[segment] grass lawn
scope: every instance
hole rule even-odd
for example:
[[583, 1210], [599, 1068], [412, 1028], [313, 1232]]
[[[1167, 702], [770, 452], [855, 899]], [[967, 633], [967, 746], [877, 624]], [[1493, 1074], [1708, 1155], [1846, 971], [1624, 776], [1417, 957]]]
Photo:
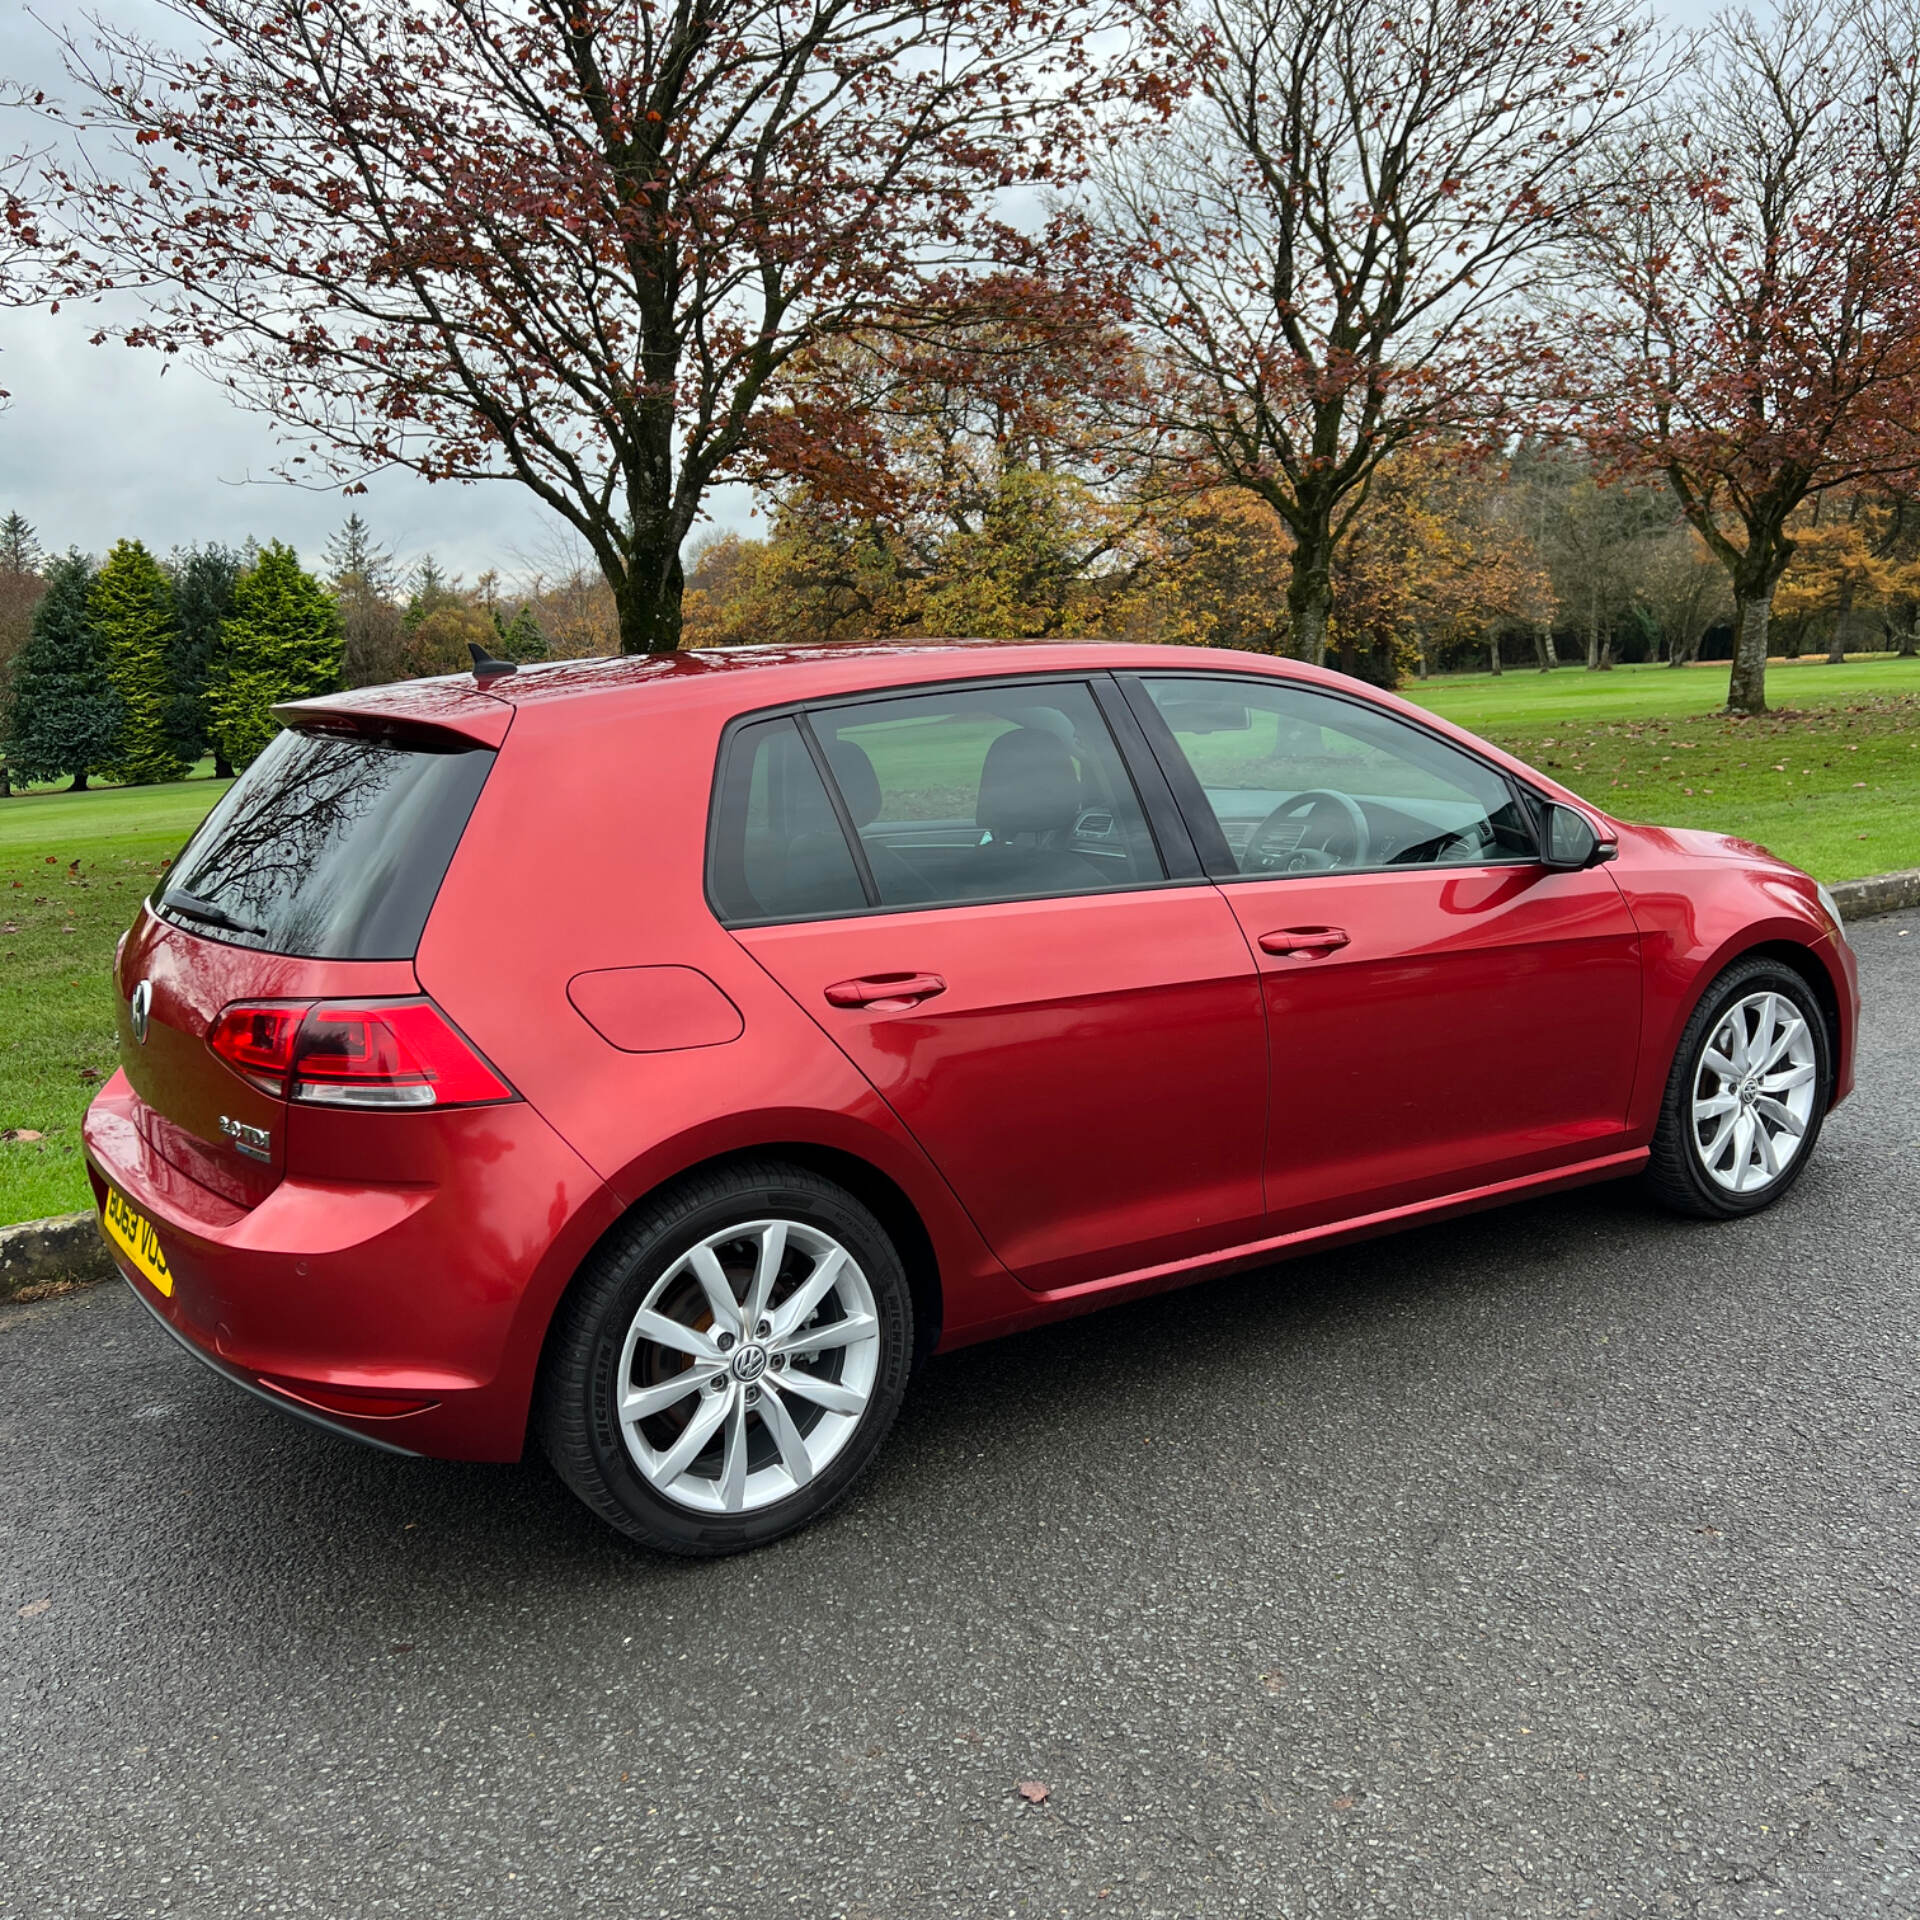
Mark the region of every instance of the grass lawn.
[[[1619, 817], [1730, 831], [1759, 841], [1828, 881], [1920, 864], [1920, 661], [1875, 658], [1837, 666], [1773, 663], [1768, 697], [1781, 711], [1753, 723], [1723, 719], [1725, 665], [1675, 670], [1651, 667], [1455, 676], [1407, 687], [1410, 696], [1517, 753]], [[39, 1140], [0, 1137], [0, 1223], [42, 1217], [90, 1204], [78, 1147], [78, 1123], [93, 1089], [114, 1065], [109, 972], [114, 945], [165, 860], [177, 851], [226, 785], [201, 776], [156, 788], [29, 794], [0, 801], [0, 1136], [30, 1130]]]
[[1776, 711], [1753, 722], [1721, 716], [1728, 671], [1725, 663], [1690, 668], [1622, 667], [1601, 675], [1566, 666], [1547, 676], [1531, 669], [1412, 682], [1402, 692], [1522, 757], [1616, 817], [1737, 833], [1830, 882], [1920, 865], [1920, 659], [1855, 658], [1846, 665], [1775, 661], [1768, 666], [1767, 695]]
[[[79, 1150], [79, 1122], [92, 1091], [113, 1068], [115, 1052], [109, 972], [115, 945], [164, 862], [178, 850], [228, 783], [202, 778], [151, 788], [103, 789], [82, 794], [37, 793], [0, 800], [0, 1224], [72, 1211], [92, 1204]], [[32, 1141], [3, 1137], [25, 1130], [43, 1136]]]

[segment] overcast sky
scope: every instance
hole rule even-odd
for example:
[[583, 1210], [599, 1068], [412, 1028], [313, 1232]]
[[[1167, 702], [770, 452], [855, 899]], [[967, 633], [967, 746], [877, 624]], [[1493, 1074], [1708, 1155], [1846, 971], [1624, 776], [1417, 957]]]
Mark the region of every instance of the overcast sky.
[[[367, 497], [349, 502], [333, 492], [311, 492], [275, 479], [276, 439], [267, 421], [233, 405], [214, 384], [185, 366], [116, 346], [92, 347], [85, 308], [56, 314], [0, 312], [0, 383], [14, 398], [0, 420], [0, 515], [18, 509], [34, 524], [49, 550], [74, 545], [98, 553], [128, 534], [158, 551], [203, 540], [285, 539], [311, 563], [349, 510], [362, 512], [381, 541], [406, 563], [431, 550], [448, 570], [472, 576], [489, 565], [517, 573], [550, 550], [556, 528], [523, 490], [505, 481], [458, 487], [395, 474], [372, 481]], [[0, 73], [59, 94], [67, 90], [47, 22], [77, 21], [84, 8], [64, 0], [40, 0], [35, 19], [15, 0], [0, 0]], [[92, 0], [85, 10], [146, 27], [165, 39], [174, 23], [144, 0]], [[715, 519], [723, 525], [748, 525], [750, 499], [732, 487], [714, 501]], [[1711, 0], [1666, 0], [1656, 10], [1677, 24], [1694, 24], [1712, 12]]]

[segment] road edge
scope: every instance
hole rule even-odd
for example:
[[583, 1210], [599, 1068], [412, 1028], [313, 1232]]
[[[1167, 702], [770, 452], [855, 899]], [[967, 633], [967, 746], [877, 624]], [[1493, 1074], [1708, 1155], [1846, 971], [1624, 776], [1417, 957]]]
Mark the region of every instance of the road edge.
[[115, 1270], [111, 1254], [102, 1238], [96, 1213], [86, 1211], [63, 1216], [0, 1227], [0, 1303], [28, 1301], [110, 1277]]

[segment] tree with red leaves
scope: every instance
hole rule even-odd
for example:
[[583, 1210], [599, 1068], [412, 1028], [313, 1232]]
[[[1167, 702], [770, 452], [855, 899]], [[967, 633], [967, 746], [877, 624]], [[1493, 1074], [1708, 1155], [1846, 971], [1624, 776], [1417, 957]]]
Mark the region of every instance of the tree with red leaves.
[[1034, 245], [1004, 213], [1006, 191], [1072, 180], [1090, 132], [1126, 102], [1155, 103], [1150, 15], [1123, 28], [1105, 0], [348, 0], [168, 0], [205, 46], [177, 54], [112, 28], [67, 58], [88, 102], [73, 118], [93, 160], [61, 177], [65, 239], [86, 261], [70, 292], [139, 285], [152, 310], [122, 338], [195, 357], [308, 450], [292, 462], [349, 485], [386, 466], [451, 480], [510, 476], [580, 533], [606, 575], [626, 652], [670, 651], [680, 639], [683, 547], [711, 486], [764, 460], [794, 360], [845, 333], [960, 300], [976, 276], [1031, 257]]
[[1222, 480], [1255, 493], [1278, 514], [1292, 539], [1289, 649], [1323, 660], [1337, 562], [1383, 462], [1410, 445], [1467, 443], [1504, 423], [1538, 349], [1515, 304], [1580, 209], [1584, 168], [1658, 84], [1639, 0], [1199, 0], [1180, 0], [1167, 21], [1188, 93], [1169, 141], [1122, 146], [1105, 172], [1094, 215], [1117, 253], [1150, 369], [1148, 422], [1201, 484]]
[[1727, 572], [1736, 598], [1736, 635], [1727, 711], [1762, 714], [1773, 593], [1796, 548], [1787, 526], [1797, 507], [1824, 492], [1920, 472], [1920, 12], [1910, 0], [1787, 0], [1764, 22], [1746, 11], [1723, 16], [1699, 42], [1693, 82], [1649, 127], [1632, 170], [1583, 225], [1578, 261], [1583, 294], [1570, 315], [1566, 363], [1578, 421], [1598, 455], [1618, 469], [1663, 473], [1687, 518]]

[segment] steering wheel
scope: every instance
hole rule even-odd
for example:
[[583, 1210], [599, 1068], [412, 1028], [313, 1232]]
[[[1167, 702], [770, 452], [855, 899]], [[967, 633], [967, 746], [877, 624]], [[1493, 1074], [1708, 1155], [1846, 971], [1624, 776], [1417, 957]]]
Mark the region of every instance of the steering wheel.
[[[1370, 827], [1360, 806], [1351, 796], [1328, 789], [1309, 789], [1298, 792], [1275, 808], [1255, 829], [1247, 844], [1242, 870], [1260, 872], [1309, 871], [1322, 867], [1366, 865], [1371, 849]], [[1277, 826], [1305, 817], [1299, 835], [1288, 845], [1269, 848], [1264, 842]], [[1309, 841], [1309, 835], [1316, 835], [1317, 844]]]

